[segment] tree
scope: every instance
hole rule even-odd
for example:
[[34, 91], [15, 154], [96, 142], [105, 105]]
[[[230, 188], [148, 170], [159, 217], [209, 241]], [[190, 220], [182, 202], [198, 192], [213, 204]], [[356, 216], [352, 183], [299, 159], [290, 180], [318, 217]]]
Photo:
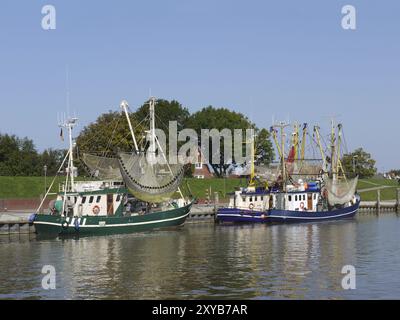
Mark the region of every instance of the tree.
[[[90, 124], [83, 129], [76, 140], [77, 145], [76, 152], [77, 152], [76, 163], [79, 172], [85, 172], [85, 167], [83, 163], [80, 159], [80, 155], [84, 153], [88, 153], [100, 156], [116, 156], [118, 151], [129, 152], [134, 150], [134, 143], [125, 114], [118, 112], [110, 111], [99, 116], [96, 121]], [[140, 144], [144, 130], [140, 124], [136, 120], [133, 113], [129, 115], [137, 141], [140, 149]]]
[[374, 176], [378, 172], [375, 166], [376, 162], [375, 160], [371, 158], [371, 154], [368, 153], [361, 148], [358, 148], [353, 152], [349, 154], [345, 154], [342, 159], [342, 162], [345, 172], [354, 176], [358, 175], [361, 178], [369, 178]]
[[[209, 106], [193, 114], [187, 121], [187, 128], [191, 128], [195, 130], [200, 137], [202, 129], [216, 129], [220, 131], [224, 129], [228, 129], [232, 131], [232, 140], [233, 138], [233, 129], [239, 129], [244, 130], [253, 128], [258, 131], [254, 124], [252, 124], [248, 118], [242, 114], [223, 108], [216, 108]], [[256, 144], [256, 153], [261, 156], [260, 161], [265, 163], [273, 159], [273, 151], [272, 144], [269, 140], [269, 134], [267, 130], [264, 129], [259, 131], [259, 138]], [[221, 149], [220, 156], [220, 160], [219, 164], [212, 164], [212, 154], [211, 150], [212, 146], [210, 142], [210, 159], [207, 160], [211, 163], [216, 175], [221, 177], [225, 175], [230, 164], [228, 163], [230, 159], [224, 159], [223, 151], [224, 145], [224, 141], [221, 136], [221, 141], [220, 145]], [[235, 160], [233, 157], [232, 161], [234, 164]]]
[[[134, 148], [134, 144], [126, 118], [126, 116], [120, 112], [109, 111], [109, 112], [99, 116], [96, 121], [90, 124], [83, 129], [76, 140], [77, 144], [78, 152], [82, 153], [86, 152], [101, 155], [114, 154], [117, 150], [124, 151], [132, 151]], [[139, 126], [133, 114], [130, 114], [130, 119], [137, 139], [140, 140], [141, 136], [144, 132], [140, 125]]]
[[[181, 105], [178, 101], [174, 100], [170, 101], [162, 99], [156, 100], [155, 110], [156, 118], [155, 120], [156, 128], [164, 130], [168, 138], [169, 121], [177, 121], [178, 131], [182, 130], [185, 127], [186, 123], [190, 116], [189, 110]], [[135, 113], [135, 118], [139, 121], [141, 121], [149, 116], [149, 103], [147, 100]]]
[[40, 156], [40, 169], [43, 170], [45, 165], [47, 168], [47, 175], [50, 176], [54, 176], [57, 174], [60, 167], [66, 155], [67, 151], [68, 150], [55, 150], [50, 148], [50, 149], [45, 150]]
[[263, 128], [256, 133], [255, 147], [255, 153], [256, 157], [255, 161], [257, 165], [267, 165], [271, 163], [274, 159], [275, 156], [274, 151], [273, 145], [270, 139], [271, 137], [270, 131], [264, 128]]
[[40, 169], [40, 158], [38, 153], [35, 148], [33, 141], [27, 138], [20, 139], [14, 135], [9, 135], [0, 135], [0, 175], [5, 176], [32, 176], [39, 175]]

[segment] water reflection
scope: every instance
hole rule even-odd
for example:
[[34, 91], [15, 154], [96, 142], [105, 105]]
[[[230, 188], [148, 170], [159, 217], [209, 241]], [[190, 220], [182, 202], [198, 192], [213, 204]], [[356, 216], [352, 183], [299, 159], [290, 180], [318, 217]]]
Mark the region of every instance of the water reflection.
[[[384, 244], [392, 250], [398, 248], [397, 231], [393, 226], [399, 227], [399, 219], [394, 216], [383, 218], [359, 218], [355, 220], [314, 224], [238, 226], [188, 225], [180, 230], [155, 232], [118, 236], [57, 240], [41, 240], [0, 238], [0, 298], [93, 299], [221, 299], [225, 298], [240, 299], [276, 299], [280, 298], [315, 299], [339, 299], [361, 297], [373, 297], [376, 292], [371, 276], [379, 268], [397, 275], [400, 264], [399, 259], [388, 255], [382, 256], [381, 251]], [[358, 291], [346, 292], [341, 287], [342, 267], [349, 264], [356, 265], [358, 273]], [[44, 291], [41, 287], [41, 268], [47, 264], [54, 265], [57, 271], [57, 290]], [[377, 290], [382, 295], [397, 295], [398, 286], [388, 291]], [[386, 281], [390, 283], [391, 275], [372, 278], [379, 281], [380, 285]]]

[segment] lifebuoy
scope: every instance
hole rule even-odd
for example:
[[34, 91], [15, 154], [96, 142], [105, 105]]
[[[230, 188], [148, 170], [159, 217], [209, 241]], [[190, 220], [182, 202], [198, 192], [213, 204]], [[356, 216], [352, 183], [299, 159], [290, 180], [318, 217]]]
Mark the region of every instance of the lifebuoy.
[[252, 203], [250, 203], [249, 208], [251, 210], [255, 209], [254, 208], [254, 204]]
[[62, 222], [62, 227], [63, 229], [67, 229], [69, 226], [69, 225], [68, 221], [64, 220], [66, 221]]
[[98, 215], [100, 212], [100, 207], [96, 205], [97, 206], [93, 207], [92, 211], [94, 215]]

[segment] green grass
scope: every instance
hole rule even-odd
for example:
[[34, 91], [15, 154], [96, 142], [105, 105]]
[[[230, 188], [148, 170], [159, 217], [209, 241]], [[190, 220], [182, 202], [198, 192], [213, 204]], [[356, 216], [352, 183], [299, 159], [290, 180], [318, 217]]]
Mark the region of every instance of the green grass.
[[233, 192], [236, 187], [245, 186], [246, 184], [246, 179], [220, 179], [216, 178], [210, 179], [206, 179], [186, 178], [182, 186], [183, 192], [188, 195], [186, 184], [187, 183], [193, 195], [198, 199], [205, 199], [207, 192], [209, 192], [211, 186], [211, 198], [214, 198], [214, 193], [218, 191], [220, 199], [225, 199], [229, 198], [228, 193]]
[[[0, 177], [0, 199], [20, 199], [37, 198], [45, 193], [45, 177]], [[65, 181], [65, 177], [57, 177], [52, 189], [51, 190], [52, 193], [55, 193], [59, 191], [59, 184]], [[50, 187], [51, 182], [53, 181], [54, 177], [47, 177], [47, 187]]]
[[[358, 181], [358, 190], [366, 189], [371, 188], [382, 186], [388, 186], [391, 188], [381, 189], [381, 200], [385, 201], [386, 200], [395, 200], [397, 195], [397, 188], [400, 188], [398, 182], [394, 180], [378, 179], [363, 179]], [[360, 194], [363, 201], [377, 201], [377, 190], [374, 191], [363, 192]]]
[[[44, 177], [0, 177], [0, 199], [8, 199], [15, 198], [19, 199], [32, 198], [37, 198], [44, 193]], [[194, 196], [199, 199], [205, 199], [207, 192], [211, 186], [211, 196], [212, 198], [217, 191], [221, 200], [229, 198], [227, 194], [234, 191], [236, 187], [242, 186], [246, 186], [246, 179], [204, 179], [186, 178], [182, 186], [183, 192], [187, 195], [189, 192], [186, 186], [186, 181], [189, 186]], [[358, 184], [358, 190], [380, 186], [390, 186], [391, 188], [381, 190], [381, 200], [392, 200], [396, 199], [397, 188], [399, 188], [397, 181], [374, 179], [361, 179]], [[377, 191], [371, 191], [361, 194], [362, 199], [366, 201], [377, 201]], [[64, 177], [58, 177], [51, 192], [58, 192], [59, 184], [64, 181]], [[53, 178], [47, 177], [47, 185], [49, 186]]]

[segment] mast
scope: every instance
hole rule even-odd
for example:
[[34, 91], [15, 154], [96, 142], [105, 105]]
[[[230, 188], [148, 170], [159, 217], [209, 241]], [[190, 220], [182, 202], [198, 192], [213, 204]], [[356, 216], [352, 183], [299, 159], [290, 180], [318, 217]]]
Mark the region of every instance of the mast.
[[320, 127], [318, 126], [314, 126], [314, 132], [317, 139], [318, 146], [320, 151], [323, 163], [323, 169], [325, 173], [327, 171], [327, 167], [326, 156], [323, 149], [321, 141], [320, 133], [319, 131]]
[[281, 144], [280, 148], [281, 152], [281, 164], [283, 187], [283, 191], [287, 190], [286, 189], [286, 173], [285, 154], [285, 138], [284, 129], [290, 125], [284, 122], [280, 122], [279, 124], [274, 125], [274, 127], [279, 128], [280, 128], [281, 134]]
[[294, 132], [292, 138], [292, 142], [294, 149], [294, 160], [298, 160], [299, 158], [299, 125], [300, 124], [296, 123], [294, 125]]
[[307, 131], [307, 127], [308, 127], [307, 123], [304, 123], [303, 126], [303, 132], [301, 146], [300, 154], [301, 164], [302, 165], [304, 161], [305, 155], [306, 137]]
[[123, 100], [120, 105], [124, 112], [126, 116], [126, 117], [129, 127], [133, 140], [136, 153], [139, 153], [139, 150], [135, 136], [131, 122], [128, 111], [128, 106], [129, 108], [128, 102], [125, 100]]
[[151, 155], [151, 159], [154, 160], [155, 160], [156, 147], [156, 143], [155, 124], [155, 107], [156, 99], [153, 97], [151, 97], [149, 102], [150, 110], [150, 142], [149, 151]]
[[255, 158], [255, 154], [254, 137], [255, 139], [254, 131], [255, 130], [251, 129], [251, 141], [250, 139], [251, 147], [251, 167], [250, 180], [249, 187], [254, 187], [255, 185], [255, 168], [254, 164]]
[[343, 176], [344, 179], [347, 180], [341, 160], [341, 153], [342, 135], [342, 130], [343, 126], [342, 124], [338, 124], [338, 130], [337, 149], [337, 156], [336, 165], [337, 169], [335, 170], [338, 172], [338, 176], [340, 171], [341, 172]]
[[62, 128], [64, 128], [68, 130], [69, 140], [69, 146], [68, 173], [69, 177], [70, 175], [71, 186], [71, 190], [73, 190], [75, 185], [75, 179], [74, 175], [75, 171], [74, 164], [74, 153], [73, 155], [74, 145], [72, 133], [73, 129], [77, 124], [78, 119], [76, 118], [70, 118], [59, 125]]
[[274, 140], [278, 153], [281, 159], [282, 155], [282, 152], [278, 141], [277, 134], [277, 130], [272, 126], [270, 130], [270, 131], [272, 134], [272, 136]]
[[335, 134], [335, 124], [333, 118], [331, 121], [331, 176], [333, 180], [336, 180], [337, 178], [337, 172], [336, 157]]

